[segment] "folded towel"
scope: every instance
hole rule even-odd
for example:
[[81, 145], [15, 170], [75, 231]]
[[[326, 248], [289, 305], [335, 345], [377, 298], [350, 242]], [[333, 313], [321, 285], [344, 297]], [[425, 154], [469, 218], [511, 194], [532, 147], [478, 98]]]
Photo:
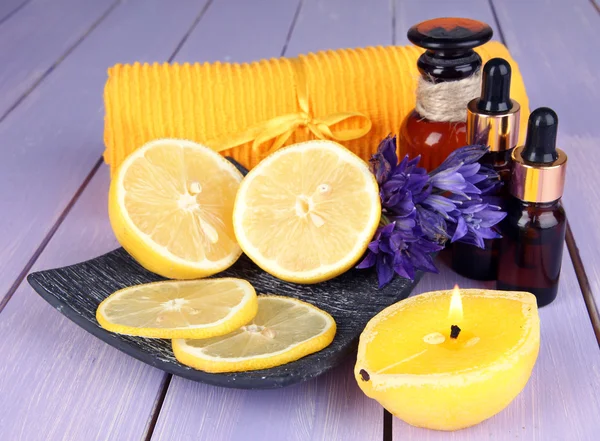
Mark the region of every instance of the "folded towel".
[[[404, 118], [414, 107], [418, 72], [415, 64], [422, 51], [413, 45], [334, 50], [312, 53], [294, 58], [281, 58], [241, 64], [234, 63], [174, 64], [118, 64], [110, 68], [104, 94], [105, 104], [105, 159], [113, 172], [128, 154], [152, 139], [169, 137], [189, 139], [209, 146], [251, 168], [267, 154], [280, 146], [317, 138], [335, 139], [365, 160], [377, 149], [379, 141], [390, 133], [397, 133]], [[500, 57], [507, 59], [512, 67], [512, 97], [521, 104], [521, 135], [523, 135], [529, 113], [528, 101], [520, 71], [505, 46], [498, 42], [490, 42], [476, 49], [484, 63], [491, 58]]]

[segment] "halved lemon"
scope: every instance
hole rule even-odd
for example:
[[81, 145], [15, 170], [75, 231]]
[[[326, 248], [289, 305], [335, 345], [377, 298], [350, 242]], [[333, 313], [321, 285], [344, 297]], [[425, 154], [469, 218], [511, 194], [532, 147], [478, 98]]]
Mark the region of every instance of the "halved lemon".
[[241, 184], [235, 202], [233, 220], [236, 237], [244, 252], [259, 266], [267, 272], [283, 280], [299, 283], [315, 283], [332, 278], [348, 270], [361, 258], [373, 236], [380, 220], [381, 209], [377, 182], [364, 161], [342, 146], [332, 141], [318, 140], [298, 144], [281, 149], [269, 156], [251, 170]]
[[310, 304], [293, 298], [270, 295], [258, 296], [258, 313], [250, 323], [227, 335], [203, 340], [185, 339], [173, 339], [173, 351], [178, 361], [191, 367], [208, 372], [228, 372], [264, 369], [291, 362], [327, 347], [332, 341], [336, 332], [336, 323], [330, 315]]
[[508, 292], [477, 289], [460, 289], [464, 318], [449, 318], [449, 309], [452, 302], [450, 291], [431, 292], [415, 296], [388, 307], [370, 320], [360, 337], [355, 374], [357, 383], [366, 395], [376, 400], [394, 415], [412, 425], [437, 430], [456, 430], [474, 425], [500, 412], [518, 395], [527, 383], [538, 355], [540, 340], [540, 325], [535, 295], [524, 292]]
[[111, 183], [109, 195], [109, 215], [111, 224], [118, 241], [139, 263], [149, 270], [168, 278], [189, 279], [209, 276], [230, 267], [242, 253], [235, 239], [232, 223], [233, 205], [242, 175], [234, 166], [221, 156], [207, 147], [188, 141], [173, 139], [159, 139], [145, 145], [128, 156], [118, 169]]
[[232, 278], [187, 281], [168, 281], [139, 285], [119, 290], [104, 300], [97, 309], [96, 317], [101, 326], [110, 331], [122, 334], [156, 338], [207, 338], [226, 334], [237, 329], [250, 321], [257, 313], [257, 296], [251, 284], [244, 280]]

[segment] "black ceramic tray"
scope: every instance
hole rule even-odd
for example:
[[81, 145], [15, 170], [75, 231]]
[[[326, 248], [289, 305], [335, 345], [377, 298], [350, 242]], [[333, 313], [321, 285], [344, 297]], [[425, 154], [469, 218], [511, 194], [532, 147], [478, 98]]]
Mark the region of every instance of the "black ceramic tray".
[[[213, 374], [195, 370], [179, 363], [174, 357], [169, 340], [143, 338], [120, 335], [109, 332], [100, 327], [95, 317], [96, 310], [101, 301], [117, 290], [134, 285], [164, 280], [159, 276], [144, 269], [121, 248], [97, 258], [71, 266], [33, 273], [28, 276], [28, 281], [38, 294], [63, 314], [90, 333], [116, 348], [150, 365], [170, 373], [193, 380], [219, 386], [249, 389], [265, 389], [282, 387], [305, 381], [320, 375], [343, 361], [345, 357], [356, 349], [359, 336], [369, 319], [386, 307], [407, 297], [423, 274], [419, 273], [414, 282], [398, 277], [383, 289], [378, 290], [377, 277], [374, 271], [354, 269], [332, 280], [314, 285], [301, 285], [284, 282], [264, 272], [244, 255], [230, 268], [214, 277], [236, 277], [248, 280], [259, 294], [276, 294], [294, 297], [308, 302], [330, 313], [336, 321], [337, 333], [332, 343], [321, 351], [291, 363], [265, 370], [225, 374]], [[228, 158], [244, 174], [248, 172], [241, 165]]]
[[302, 299], [330, 313], [336, 321], [337, 333], [331, 345], [319, 352], [285, 365], [265, 370], [226, 374], [213, 374], [191, 369], [179, 363], [174, 357], [169, 340], [140, 338], [115, 334], [101, 328], [95, 318], [96, 309], [100, 302], [116, 290], [133, 285], [161, 280], [161, 277], [144, 269], [121, 248], [99, 257], [72, 266], [33, 273], [28, 276], [28, 281], [39, 294], [60, 312], [92, 334], [116, 348], [146, 363], [170, 373], [193, 380], [215, 385], [238, 388], [263, 389], [282, 387], [308, 380], [321, 374], [342, 362], [347, 355], [356, 349], [359, 335], [370, 318], [389, 305], [407, 297], [416, 283], [399, 277], [382, 290], [377, 289], [377, 277], [373, 270], [352, 270], [332, 280], [314, 285], [301, 285], [284, 282], [271, 276], [260, 269], [245, 256], [241, 257], [235, 265], [217, 276], [239, 277], [248, 280], [255, 288], [258, 293], [274, 293]]

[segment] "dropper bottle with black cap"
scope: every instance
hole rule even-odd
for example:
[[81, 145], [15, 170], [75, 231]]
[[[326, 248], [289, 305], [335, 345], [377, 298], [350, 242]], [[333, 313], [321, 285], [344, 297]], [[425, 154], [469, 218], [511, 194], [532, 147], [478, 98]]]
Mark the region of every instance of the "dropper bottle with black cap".
[[534, 294], [540, 307], [551, 303], [557, 296], [558, 286], [566, 229], [566, 216], [561, 203], [565, 180], [567, 160], [566, 154], [556, 147], [558, 120], [556, 113], [551, 108], [538, 108], [530, 114], [525, 145], [517, 148], [512, 153], [513, 165], [509, 187], [510, 195], [506, 209], [508, 214], [501, 225], [502, 238], [498, 271], [497, 288], [503, 290], [526, 291]]
[[[498, 187], [493, 197], [493, 203], [504, 208], [507, 196], [511, 170], [511, 155], [518, 142], [519, 134], [520, 104], [510, 98], [511, 72], [510, 64], [502, 58], [493, 58], [484, 65], [482, 75], [481, 96], [471, 101], [467, 108], [467, 145], [484, 145], [489, 147], [489, 152], [479, 161], [497, 171], [504, 185]], [[500, 250], [500, 239], [485, 239], [485, 248], [481, 249], [475, 246], [459, 242], [452, 244], [452, 268], [458, 273], [471, 279], [492, 281], [497, 279], [498, 258]]]

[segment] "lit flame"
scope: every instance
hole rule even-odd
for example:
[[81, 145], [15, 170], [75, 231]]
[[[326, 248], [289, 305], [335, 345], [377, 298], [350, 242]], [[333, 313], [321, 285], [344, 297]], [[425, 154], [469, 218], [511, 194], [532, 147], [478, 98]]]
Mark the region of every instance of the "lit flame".
[[455, 285], [452, 295], [449, 309], [448, 318], [451, 320], [452, 324], [460, 323], [463, 318], [463, 310], [461, 297], [459, 287], [458, 285]]

